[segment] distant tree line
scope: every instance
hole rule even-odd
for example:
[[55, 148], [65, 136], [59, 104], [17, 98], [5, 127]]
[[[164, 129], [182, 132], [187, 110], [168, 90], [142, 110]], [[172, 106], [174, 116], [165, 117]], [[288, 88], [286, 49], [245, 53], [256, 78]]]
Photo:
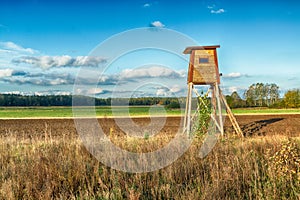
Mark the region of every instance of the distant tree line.
[[[139, 106], [163, 105], [169, 108], [180, 108], [180, 105], [183, 105], [185, 98], [163, 97], [152, 97], [130, 98], [113, 98], [115, 99], [107, 98], [96, 98], [85, 96], [76, 96], [76, 102], [80, 105], [85, 105], [108, 106], [112, 106], [110, 105], [119, 106], [126, 106], [124, 105]], [[31, 95], [5, 94], [0, 94], [0, 106], [72, 106], [72, 101], [73, 95], [47, 95], [43, 96], [35, 95]]]
[[28, 95], [9, 94], [0, 94], [0, 106], [68, 106], [72, 104], [72, 96], [64, 95], [50, 95], [44, 96]]
[[237, 92], [233, 92], [231, 95], [227, 95], [226, 98], [227, 102], [231, 108], [254, 107], [258, 107], [281, 108], [300, 108], [300, 90], [298, 89], [289, 90], [284, 94], [283, 98], [280, 98], [279, 91], [279, 86], [273, 83], [271, 84], [257, 83], [249, 86], [242, 96], [245, 98], [241, 98]]
[[[280, 98], [279, 91], [279, 86], [273, 83], [272, 84], [256, 83], [249, 86], [247, 90], [244, 91], [243, 98], [236, 92], [226, 96], [227, 102], [231, 108], [256, 107], [283, 108], [300, 108], [300, 90], [298, 89], [289, 90], [284, 94], [283, 98]], [[179, 108], [185, 106], [185, 97], [176, 98], [174, 97], [150, 97], [128, 98], [96, 98], [85, 96], [76, 96], [78, 105], [85, 105], [108, 106], [114, 105], [115, 106], [129, 105], [134, 106], [140, 106], [163, 105], [171, 109]], [[2, 94], [0, 95], [0, 106], [72, 106], [72, 95], [47, 95], [43, 96], [35, 95]]]

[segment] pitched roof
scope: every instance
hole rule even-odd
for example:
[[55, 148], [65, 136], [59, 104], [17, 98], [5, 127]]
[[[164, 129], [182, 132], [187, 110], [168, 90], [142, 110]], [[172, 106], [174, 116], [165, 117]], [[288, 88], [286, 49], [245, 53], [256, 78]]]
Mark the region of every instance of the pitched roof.
[[194, 50], [209, 50], [213, 49], [220, 48], [220, 45], [215, 45], [211, 46], [195, 46], [187, 47], [184, 51], [183, 53], [185, 54], [189, 54]]

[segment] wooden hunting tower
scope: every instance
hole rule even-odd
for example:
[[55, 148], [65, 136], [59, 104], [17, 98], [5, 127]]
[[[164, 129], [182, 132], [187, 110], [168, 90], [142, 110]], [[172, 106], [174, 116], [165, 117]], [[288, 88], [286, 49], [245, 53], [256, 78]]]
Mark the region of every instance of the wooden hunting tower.
[[184, 50], [183, 54], [190, 54], [190, 60], [188, 74], [188, 82], [192, 82], [195, 85], [207, 85], [216, 83], [220, 84], [220, 79], [218, 65], [217, 54], [217, 50], [215, 50], [221, 46], [218, 45], [216, 46], [200, 46], [188, 47]]
[[[184, 50], [183, 54], [190, 54], [190, 60], [188, 70], [188, 76], [187, 80], [188, 84], [188, 93], [186, 103], [186, 110], [184, 123], [185, 131], [189, 134], [191, 131], [193, 124], [193, 119], [191, 110], [192, 106], [191, 104], [192, 100], [192, 91], [194, 91], [198, 97], [198, 99], [204, 103], [202, 98], [194, 87], [194, 85], [210, 85], [209, 93], [211, 91], [212, 110], [211, 117], [215, 124], [219, 132], [223, 135], [224, 131], [223, 124], [221, 102], [225, 105], [228, 116], [236, 132], [242, 136], [244, 136], [240, 128], [223, 95], [219, 87], [220, 81], [220, 77], [218, 61], [217, 52], [217, 48], [221, 48], [218, 44], [213, 46], [196, 46], [188, 47]], [[199, 106], [198, 106], [196, 114], [199, 113]]]

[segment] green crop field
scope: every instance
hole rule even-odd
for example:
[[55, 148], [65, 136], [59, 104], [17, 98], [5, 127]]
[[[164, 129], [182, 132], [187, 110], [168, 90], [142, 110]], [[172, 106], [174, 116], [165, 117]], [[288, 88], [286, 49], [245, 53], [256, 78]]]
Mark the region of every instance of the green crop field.
[[[165, 109], [164, 107], [156, 106], [151, 107], [149, 106], [139, 106], [125, 107], [119, 106], [121, 107], [116, 107], [102, 106], [104, 107], [87, 108], [83, 107], [79, 108], [76, 108], [76, 116], [93, 116], [93, 112], [96, 113], [97, 117], [124, 116], [143, 116], [164, 115], [181, 115], [185, 111], [178, 109]], [[73, 117], [73, 112], [72, 107], [0, 107], [0, 118], [29, 118], [50, 117]]]
[[[156, 106], [136, 106], [126, 107], [122, 106], [118, 107], [100, 106], [99, 107], [95, 107], [95, 109], [82, 107], [80, 108], [76, 108], [76, 116], [94, 116], [93, 113], [96, 113], [97, 118], [98, 117], [127, 116], [162, 116], [166, 115], [175, 116], [184, 115], [184, 110], [176, 109], [165, 109], [164, 107]], [[73, 117], [72, 107], [0, 107], [0, 118], [25, 118], [54, 117]], [[242, 115], [261, 114], [300, 114], [300, 109], [262, 109], [256, 108], [254, 109], [234, 109], [232, 110], [234, 114]]]
[[249, 109], [245, 108], [246, 109], [234, 109], [232, 110], [234, 114], [300, 114], [300, 109], [278, 109], [260, 108], [253, 108]]

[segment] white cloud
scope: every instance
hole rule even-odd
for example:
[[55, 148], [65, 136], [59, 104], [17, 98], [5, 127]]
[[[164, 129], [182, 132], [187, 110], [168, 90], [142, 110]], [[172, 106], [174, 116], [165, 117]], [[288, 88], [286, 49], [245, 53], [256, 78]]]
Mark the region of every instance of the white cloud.
[[211, 13], [214, 14], [220, 14], [225, 12], [225, 10], [221, 8], [222, 9], [215, 10], [211, 10]]
[[20, 91], [11, 91], [7, 92], [2, 92], [2, 94], [10, 94], [21, 95], [25, 95], [25, 93]]
[[144, 8], [149, 7], [152, 5], [149, 3], [145, 3], [143, 6]]
[[56, 94], [59, 95], [71, 95], [72, 93], [68, 91], [56, 91]]
[[8, 77], [12, 76], [13, 70], [14, 69], [0, 69], [0, 78], [3, 77]]
[[2, 54], [7, 53], [13, 53], [13, 51], [4, 49], [0, 49], [0, 53], [4, 53]]
[[173, 85], [175, 86], [167, 87], [160, 87], [156, 88], [156, 95], [159, 96], [175, 96], [179, 94], [180, 93], [184, 92], [184, 88], [183, 88], [178, 85]]
[[183, 87], [182, 89], [179, 85], [174, 85], [171, 89], [170, 87], [170, 92], [175, 93], [177, 93], [183, 91]]
[[210, 10], [210, 13], [215, 14], [221, 14], [225, 12], [226, 12], [225, 9], [222, 8], [218, 9], [214, 9], [216, 8], [216, 5], [210, 5], [206, 7]]
[[57, 79], [51, 80], [49, 81], [49, 85], [61, 85], [70, 84], [69, 80], [58, 78]]
[[150, 24], [151, 27], [162, 28], [166, 26], [162, 23], [163, 22], [158, 21], [155, 21], [151, 23]]
[[12, 42], [0, 42], [0, 68], [8, 68], [6, 67], [12, 68], [19, 67], [11, 65], [13, 64], [10, 62], [15, 58], [23, 56], [29, 56], [38, 55], [39, 53], [39, 52], [30, 48], [25, 48]]
[[0, 48], [7, 50], [16, 51], [21, 53], [25, 53], [34, 54], [39, 52], [35, 50], [30, 48], [25, 48], [21, 46], [9, 41], [10, 42], [0, 42]]
[[76, 56], [75, 62], [74, 60], [73, 66], [98, 66], [99, 63], [104, 63], [108, 60], [102, 57], [96, 56], [78, 56], [77, 58]]
[[240, 74], [242, 73], [236, 72], [232, 72], [234, 73], [230, 73], [222, 76], [225, 78], [238, 78], [244, 75]]
[[153, 67], [143, 68], [131, 69], [127, 69], [123, 70], [120, 74], [120, 79], [127, 79], [146, 78], [159, 78], [157, 77], [166, 78], [178, 78], [183, 77], [183, 74], [181, 72], [177, 72], [169, 68], [158, 66], [151, 66]]
[[40, 96], [49, 95], [49, 93], [44, 91], [40, 92], [34, 92], [35, 97], [36, 96]]
[[31, 92], [16, 91], [2, 92], [2, 94], [8, 94], [25, 95], [34, 95], [38, 96], [53, 95], [71, 95], [72, 93], [68, 91], [54, 90], [46, 90], [44, 91], [38, 91], [34, 92], [30, 91]]
[[38, 57], [30, 56], [25, 56], [13, 59], [12, 62], [16, 64], [18, 64], [23, 63], [33, 65], [40, 68], [47, 69], [55, 67], [68, 67], [66, 66], [72, 67], [76, 67], [87, 66], [94, 67], [98, 66], [98, 64], [106, 62], [106, 59], [99, 57], [84, 56], [80, 56], [73, 58], [72, 57], [67, 55], [62, 55], [64, 56], [42, 56]]
[[[86, 73], [77, 76], [76, 80], [77, 84], [91, 85], [97, 83], [100, 85], [124, 85], [129, 83], [130, 82], [137, 82], [143, 81], [147, 79], [154, 79], [161, 78], [167, 81], [168, 79], [174, 80], [174, 79], [182, 81], [186, 76], [186, 72], [184, 71], [176, 71], [172, 69], [166, 67], [158, 66], [150, 66], [146, 68], [146, 67], [131, 69], [125, 69], [119, 73], [113, 74], [104, 74], [100, 76], [102, 77], [96, 78], [94, 76], [93, 71], [86, 70]], [[174, 90], [176, 90], [175, 87]]]
[[227, 87], [222, 87], [222, 91], [224, 95], [230, 95], [234, 92], [236, 92], [241, 96], [243, 96], [243, 94], [246, 89], [246, 87], [238, 86], [225, 86]]
[[75, 94], [86, 95], [98, 95], [107, 93], [110, 91], [104, 90], [101, 88], [85, 88], [87, 89], [81, 88], [83, 89], [79, 88], [77, 90], [76, 88]]
[[157, 88], [156, 95], [159, 96], [167, 96], [168, 92], [166, 89], [167, 88], [159, 88], [158, 90]]
[[53, 90], [48, 90], [44, 91], [39, 91], [32, 93], [37, 96], [53, 95], [71, 95], [72, 93], [67, 91]]
[[33, 85], [45, 86], [70, 85], [74, 84], [74, 78], [72, 75], [64, 73], [58, 73], [60, 74], [54, 73], [32, 73], [21, 71], [13, 71], [11, 76], [2, 77], [1, 80], [7, 83], [12, 84], [22, 85], [26, 84]]
[[231, 93], [235, 92], [239, 90], [239, 88], [235, 86], [232, 86], [228, 88], [228, 91]]
[[104, 93], [104, 90], [100, 88], [92, 88], [88, 90], [87, 89], [87, 94], [93, 95], [97, 94], [101, 94]]

